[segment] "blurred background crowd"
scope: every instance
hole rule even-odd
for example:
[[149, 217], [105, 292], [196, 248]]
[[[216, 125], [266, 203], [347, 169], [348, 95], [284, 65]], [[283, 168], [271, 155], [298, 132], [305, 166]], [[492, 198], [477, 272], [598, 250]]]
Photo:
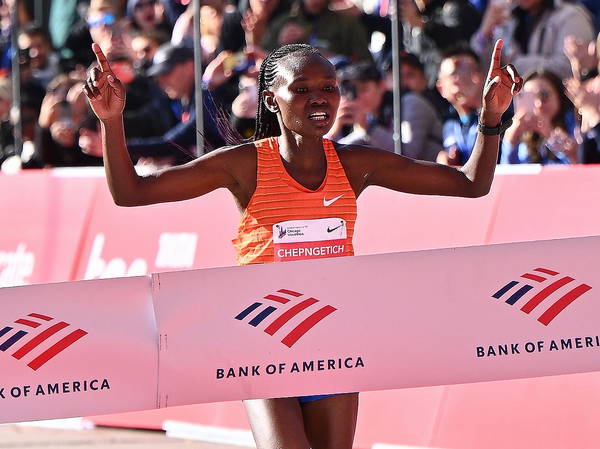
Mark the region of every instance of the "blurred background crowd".
[[[304, 42], [319, 48], [338, 70], [342, 98], [337, 118], [329, 137], [344, 143], [363, 143], [394, 151], [390, 5], [387, 0], [202, 0], [200, 10], [203, 106], [203, 130], [196, 128], [194, 41], [194, 4], [189, 0], [0, 0], [0, 164], [4, 173], [29, 168], [102, 165], [98, 126], [81, 89], [88, 70], [95, 60], [90, 44], [99, 43], [128, 93], [124, 118], [128, 149], [135, 164], [157, 167], [184, 163], [225, 143], [223, 120], [244, 139], [253, 135], [257, 97], [257, 77], [260, 63], [270, 51], [282, 44]], [[461, 166], [466, 161], [474, 145], [482, 92], [494, 40], [504, 39], [503, 63], [512, 63], [526, 80], [509, 113], [514, 122], [503, 137], [499, 164], [567, 164], [600, 162], [600, 77], [598, 73], [600, 48], [600, 0], [400, 0], [401, 33], [402, 153], [413, 158]], [[12, 56], [17, 49], [20, 78], [17, 106], [11, 81]], [[23, 145], [15, 145], [13, 130], [19, 124]], [[198, 130], [204, 135], [204, 148], [196, 148]], [[10, 18], [14, 7], [19, 20]]]

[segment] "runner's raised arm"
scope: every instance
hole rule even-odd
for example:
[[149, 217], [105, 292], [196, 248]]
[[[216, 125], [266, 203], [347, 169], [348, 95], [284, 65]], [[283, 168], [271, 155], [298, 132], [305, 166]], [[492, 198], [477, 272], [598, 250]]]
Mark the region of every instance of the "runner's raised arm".
[[227, 187], [235, 193], [236, 187], [236, 176], [226, 167], [235, 167], [236, 160], [244, 156], [242, 151], [233, 151], [226, 149], [214, 151], [185, 165], [166, 169], [146, 177], [137, 175], [127, 149], [123, 121], [123, 113], [126, 97], [124, 86], [116, 77], [106, 57], [98, 44], [94, 43], [92, 47], [97, 59], [98, 66], [94, 67], [85, 83], [84, 90], [94, 112], [100, 121], [104, 164], [108, 183], [115, 203], [122, 206], [132, 206], [188, 199], [202, 195], [220, 187]]
[[[462, 168], [452, 167], [429, 162], [414, 160], [384, 151], [375, 152], [369, 149], [352, 146], [346, 151], [341, 152], [344, 161], [355, 192], [359, 193], [370, 185], [376, 185], [407, 193], [473, 197], [483, 196], [489, 192], [498, 158], [500, 131], [492, 130], [492, 134], [486, 135], [479, 131], [471, 157]], [[502, 115], [508, 108], [514, 95], [520, 90], [523, 81], [513, 66], [500, 67], [502, 40], [496, 42], [483, 95], [483, 106], [479, 119], [481, 124], [489, 128], [497, 128], [500, 124]]]

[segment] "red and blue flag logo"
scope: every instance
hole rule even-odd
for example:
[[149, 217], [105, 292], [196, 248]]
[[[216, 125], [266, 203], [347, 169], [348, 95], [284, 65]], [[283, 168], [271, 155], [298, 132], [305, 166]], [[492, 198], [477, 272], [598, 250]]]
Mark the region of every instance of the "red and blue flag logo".
[[263, 322], [268, 323], [263, 332], [273, 336], [288, 322], [305, 310], [311, 309], [316, 310], [303, 320], [283, 337], [281, 342], [290, 348], [311, 329], [337, 309], [330, 305], [323, 305], [319, 300], [312, 297], [305, 298], [305, 294], [286, 289], [280, 289], [276, 293], [265, 295], [263, 299], [267, 301], [255, 302], [238, 314], [235, 319], [241, 321], [250, 320], [246, 323], [256, 328]]
[[[593, 288], [583, 283], [573, 287], [575, 279], [569, 276], [560, 276], [559, 272], [545, 268], [535, 268], [519, 277], [528, 281], [511, 281], [491, 296], [496, 299], [505, 299], [505, 303], [512, 306], [520, 301], [521, 309], [524, 313], [530, 314], [543, 302], [549, 298], [554, 302], [536, 319], [541, 323], [547, 326], [553, 320], [566, 308], [577, 299]], [[566, 287], [572, 287], [568, 291]]]
[[[21, 360], [27, 356], [33, 359], [26, 364], [35, 371], [88, 333], [80, 328], [67, 333], [70, 324], [63, 321], [54, 323], [54, 318], [46, 315], [31, 312], [27, 317], [15, 320], [13, 324], [6, 326], [0, 330], [0, 352], [15, 351], [10, 354], [16, 359]], [[40, 346], [45, 342], [50, 343], [50, 347], [43, 346], [47, 348], [40, 351]], [[22, 339], [27, 336], [31, 337], [21, 345]]]

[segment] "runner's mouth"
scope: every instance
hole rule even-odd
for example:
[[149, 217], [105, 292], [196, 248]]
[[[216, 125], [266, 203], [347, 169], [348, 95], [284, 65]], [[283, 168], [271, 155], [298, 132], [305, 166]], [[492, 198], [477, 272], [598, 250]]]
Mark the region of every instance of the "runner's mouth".
[[310, 120], [317, 121], [326, 121], [330, 116], [328, 113], [324, 112], [314, 112], [310, 114], [309, 113], [308, 117]]

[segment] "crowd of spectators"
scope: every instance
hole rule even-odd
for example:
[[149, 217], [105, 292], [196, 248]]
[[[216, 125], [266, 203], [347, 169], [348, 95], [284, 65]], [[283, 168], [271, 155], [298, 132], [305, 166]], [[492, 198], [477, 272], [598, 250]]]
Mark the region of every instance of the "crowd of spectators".
[[[127, 99], [124, 120], [128, 147], [133, 161], [139, 165], [165, 166], [184, 163], [227, 142], [233, 131], [239, 139], [252, 137], [258, 96], [257, 83], [258, 68], [268, 52], [282, 44], [304, 42], [319, 48], [338, 70], [342, 99], [335, 124], [328, 137], [343, 143], [362, 143], [394, 152], [390, 0], [202, 0], [200, 11], [204, 127], [196, 129], [194, 27], [195, 2], [188, 0], [18, 0], [0, 0], [0, 165], [6, 173], [24, 168], [102, 165], [99, 127], [82, 92], [83, 81], [95, 59], [90, 45], [95, 41], [102, 47], [117, 77], [126, 85]], [[401, 53], [402, 153], [413, 158], [461, 166], [468, 158], [475, 142], [483, 86], [494, 40], [504, 39], [503, 62], [513, 64], [526, 80], [506, 118], [513, 117], [513, 124], [503, 136], [499, 163], [575, 164], [600, 162], [600, 7], [596, 0], [399, 0], [403, 43]], [[20, 75], [20, 104], [15, 108], [11, 83], [12, 55], [17, 49]], [[16, 148], [13, 129], [19, 122], [23, 147]], [[17, 8], [18, 24], [11, 21], [12, 8]], [[197, 148], [197, 137], [202, 132], [204, 147]]]

